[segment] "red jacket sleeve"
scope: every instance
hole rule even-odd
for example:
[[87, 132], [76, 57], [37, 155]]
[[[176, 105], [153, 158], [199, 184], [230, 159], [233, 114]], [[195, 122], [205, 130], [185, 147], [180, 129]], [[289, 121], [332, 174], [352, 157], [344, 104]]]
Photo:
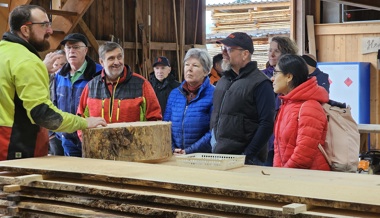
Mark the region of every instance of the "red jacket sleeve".
[[82, 92], [79, 103], [77, 110], [77, 115], [79, 115], [83, 117], [87, 117], [88, 115], [88, 114], [86, 115], [84, 114], [87, 106], [88, 90], [88, 86], [87, 84]]
[[159, 103], [159, 102], [153, 88], [147, 79], [146, 81], [143, 83], [143, 96], [145, 97], [147, 106], [146, 109], [146, 119], [149, 121], [153, 121], [162, 120], [162, 116], [161, 109]]
[[[81, 95], [79, 104], [77, 110], [77, 115], [79, 115], [83, 117], [88, 117], [84, 115], [87, 105], [88, 89], [88, 85], [86, 85]], [[80, 140], [83, 141], [82, 136], [82, 131], [80, 130], [78, 130], [77, 133]]]

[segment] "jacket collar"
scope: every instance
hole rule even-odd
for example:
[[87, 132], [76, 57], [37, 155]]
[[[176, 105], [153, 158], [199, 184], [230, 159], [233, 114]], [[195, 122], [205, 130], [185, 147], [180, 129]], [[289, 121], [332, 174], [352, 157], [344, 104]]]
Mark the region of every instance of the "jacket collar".
[[175, 79], [173, 75], [171, 74], [173, 73], [169, 73], [167, 77], [162, 81], [164, 82], [160, 82], [155, 76], [154, 72], [151, 72], [149, 77], [149, 81], [151, 82], [153, 86], [157, 84], [162, 84], [162, 87], [166, 87], [170, 82], [175, 81]]
[[11, 42], [20, 44], [27, 48], [27, 49], [38, 57], [40, 58], [40, 57], [37, 50], [29, 43], [23, 39], [21, 38], [16, 34], [9, 32], [5, 32], [7, 33], [4, 33], [2, 38], [3, 40]]
[[[97, 75], [98, 75], [98, 72], [96, 72], [96, 64], [90, 57], [86, 55], [85, 59], [87, 62], [87, 66], [84, 72], [80, 77], [80, 78], [82, 77], [86, 80], [90, 80]], [[66, 63], [59, 72], [58, 74], [65, 77], [69, 75], [71, 68], [70, 64], [68, 63]]]
[[[201, 93], [205, 90], [206, 90], [207, 87], [212, 86], [214, 86], [210, 84], [210, 80], [208, 76], [206, 76], [201, 86], [200, 87], [196, 97], [193, 100], [197, 99]], [[184, 80], [178, 88], [182, 94], [186, 95], [186, 91], [184, 90], [183, 86], [186, 81]]]
[[257, 69], [257, 62], [255, 61], [251, 61], [245, 66], [239, 70], [239, 74], [237, 75], [232, 69], [228, 71], [227, 70], [224, 74], [229, 76], [231, 80], [232, 79], [239, 79], [244, 77], [251, 73], [255, 70]]
[[[132, 72], [130, 67], [127, 64], [126, 66], [125, 64], [124, 69], [118, 83], [123, 83], [130, 80], [132, 77], [133, 72]], [[101, 70], [101, 74], [100, 78], [102, 81], [106, 81], [106, 80], [105, 76], [106, 78], [104, 67], [102, 71]]]
[[309, 74], [308, 76], [309, 78], [313, 76], [316, 76], [321, 73], [320, 69], [318, 68], [316, 68], [313, 73]]

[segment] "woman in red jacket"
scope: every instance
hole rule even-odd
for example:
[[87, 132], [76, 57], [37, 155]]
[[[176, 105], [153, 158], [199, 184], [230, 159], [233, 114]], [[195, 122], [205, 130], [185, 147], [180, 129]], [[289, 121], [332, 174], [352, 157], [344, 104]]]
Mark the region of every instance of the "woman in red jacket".
[[315, 77], [308, 79], [308, 69], [305, 62], [300, 56], [287, 54], [281, 57], [276, 65], [272, 79], [273, 83], [274, 92], [279, 94], [282, 101], [281, 106], [276, 119], [274, 130], [274, 146], [275, 150], [274, 159], [274, 167], [281, 167], [320, 170], [330, 170], [328, 163], [318, 148], [318, 144], [324, 146], [327, 128], [327, 119], [321, 104], [328, 102], [329, 96], [326, 90], [318, 85]]

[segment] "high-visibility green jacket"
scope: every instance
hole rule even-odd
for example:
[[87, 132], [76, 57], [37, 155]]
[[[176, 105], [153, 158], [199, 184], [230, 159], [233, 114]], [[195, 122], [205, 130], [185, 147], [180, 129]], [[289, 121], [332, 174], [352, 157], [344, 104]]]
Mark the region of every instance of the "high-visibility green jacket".
[[2, 42], [0, 40], [0, 152], [0, 160], [34, 157], [47, 155], [48, 149], [48, 130], [67, 132], [73, 132], [79, 129], [83, 129], [87, 128], [87, 123], [85, 119], [78, 116], [62, 112], [55, 107], [50, 100], [48, 73], [46, 67], [39, 57], [38, 53], [33, 46], [13, 33], [4, 33]]

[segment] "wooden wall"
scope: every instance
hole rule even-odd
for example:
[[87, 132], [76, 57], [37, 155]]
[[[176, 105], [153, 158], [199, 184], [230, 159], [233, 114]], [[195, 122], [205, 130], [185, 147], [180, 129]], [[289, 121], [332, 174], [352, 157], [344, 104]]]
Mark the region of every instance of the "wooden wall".
[[[377, 52], [375, 53], [362, 54], [362, 37], [380, 37], [380, 22], [357, 22], [353, 23], [323, 24], [315, 24], [315, 35], [318, 61], [323, 62], [371, 62], [371, 81], [370, 94], [371, 92], [370, 101], [370, 111], [371, 123], [377, 124], [380, 123], [380, 106], [379, 102], [380, 94], [380, 76], [380, 72], [377, 68]], [[379, 136], [371, 136], [371, 149], [380, 149]]]
[[[171, 62], [172, 68], [177, 74], [178, 79], [182, 81], [182, 70], [183, 66], [182, 61], [186, 51], [193, 47], [198, 47], [205, 48], [205, 0], [127, 0], [123, 1], [113, 0], [106, 1], [100, 0], [93, 0], [92, 4], [84, 14], [82, 18], [88, 29], [84, 28], [80, 25], [76, 26], [71, 32], [65, 32], [66, 35], [72, 32], [79, 32], [94, 37], [95, 41], [99, 44], [112, 40], [119, 42], [125, 48], [125, 63], [129, 65], [134, 71], [147, 77], [152, 70], [151, 64], [157, 56], [167, 56]], [[47, 9], [54, 7], [53, 9], [58, 10], [66, 3], [79, 0], [33, 0], [29, 3], [40, 5]], [[90, 47], [89, 54], [94, 60], [98, 61], [98, 55], [96, 49]], [[60, 45], [56, 48], [51, 48], [51, 50], [59, 49]], [[53, 29], [55, 26], [53, 19]]]
[[[182, 62], [185, 52], [190, 48], [205, 44], [205, 0], [196, 0], [192, 1], [180, 0], [141, 0], [135, 1], [131, 0], [123, 1], [112, 0], [108, 1], [99, 0], [95, 0], [87, 12], [84, 14], [83, 19], [89, 27], [95, 38], [102, 41], [111, 40], [111, 35], [125, 47], [125, 58], [126, 64], [130, 65], [132, 69], [144, 75], [152, 70], [151, 66], [156, 56], [164, 56], [168, 57], [175, 71], [182, 72]], [[97, 56], [97, 53], [93, 51], [91, 56]], [[81, 32], [80, 27], [75, 30]], [[178, 75], [180, 79], [182, 75]]]

